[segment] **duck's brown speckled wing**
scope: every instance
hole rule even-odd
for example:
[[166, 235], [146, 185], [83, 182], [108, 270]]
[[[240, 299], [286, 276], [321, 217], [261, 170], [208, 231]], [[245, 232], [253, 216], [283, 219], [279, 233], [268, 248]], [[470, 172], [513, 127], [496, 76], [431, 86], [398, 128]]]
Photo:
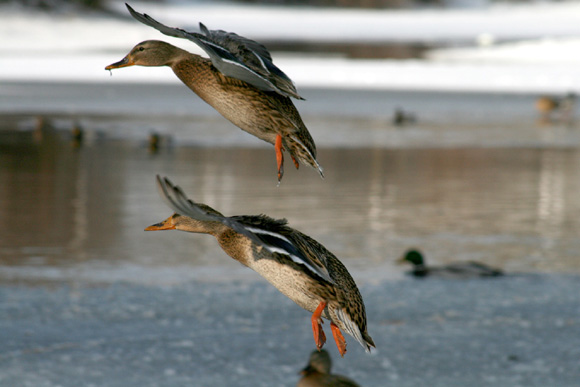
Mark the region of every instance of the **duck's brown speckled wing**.
[[262, 243], [260, 244], [274, 254], [281, 254], [288, 257], [296, 264], [302, 267], [302, 270], [308, 272], [310, 276], [315, 275], [319, 277], [327, 283], [334, 284], [334, 280], [329, 273], [325, 264], [317, 254], [309, 246], [302, 243], [300, 237], [302, 234], [288, 226], [286, 219], [274, 219], [265, 215], [253, 216], [247, 216], [234, 216], [230, 218], [243, 225], [247, 231], [252, 232]]
[[220, 30], [210, 30], [200, 22], [200, 30], [196, 32], [191, 32], [178, 28], [169, 27], [159, 22], [148, 15], [136, 12], [132, 7], [126, 4], [131, 15], [140, 22], [156, 29], [166, 35], [191, 40], [203, 49], [209, 56], [214, 66], [224, 75], [244, 81], [262, 90], [275, 92], [284, 96], [303, 99], [297, 92], [294, 84], [288, 76], [273, 64], [271, 56], [267, 49], [261, 44], [252, 40], [233, 33]]

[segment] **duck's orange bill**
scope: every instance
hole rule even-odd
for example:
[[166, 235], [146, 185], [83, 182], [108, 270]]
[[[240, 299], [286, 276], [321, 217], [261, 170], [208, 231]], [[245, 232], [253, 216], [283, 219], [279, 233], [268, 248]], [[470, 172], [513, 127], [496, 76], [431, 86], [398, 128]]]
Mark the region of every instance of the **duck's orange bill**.
[[120, 61], [109, 65], [105, 67], [105, 70], [110, 70], [124, 67], [133, 66], [134, 64], [135, 63], [127, 58], [129, 57], [126, 56]]
[[166, 220], [165, 221], [152, 225], [146, 228], [145, 231], [152, 231], [167, 230], [171, 230], [175, 229], [175, 226]]

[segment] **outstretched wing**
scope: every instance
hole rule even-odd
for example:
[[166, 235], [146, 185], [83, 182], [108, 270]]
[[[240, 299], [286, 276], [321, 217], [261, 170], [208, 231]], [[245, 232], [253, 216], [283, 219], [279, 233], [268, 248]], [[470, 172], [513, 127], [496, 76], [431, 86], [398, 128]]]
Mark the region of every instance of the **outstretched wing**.
[[203, 49], [208, 55], [214, 66], [224, 75], [244, 81], [262, 90], [275, 92], [287, 97], [293, 97], [299, 99], [303, 99], [297, 92], [295, 86], [289, 77], [273, 64], [271, 56], [267, 49], [259, 43], [236, 34], [218, 30], [209, 30], [200, 22], [200, 30], [196, 32], [190, 32], [177, 28], [169, 27], [157, 21], [148, 15], [139, 13], [126, 3], [127, 8], [132, 16], [140, 22], [156, 29], [166, 35], [191, 40]]
[[250, 217], [243, 216], [235, 217], [226, 217], [208, 211], [187, 197], [181, 188], [172, 184], [168, 178], [162, 178], [157, 174], [157, 184], [162, 197], [170, 208], [179, 214], [203, 221], [217, 221], [231, 228], [235, 231], [247, 237], [253, 242], [261, 246], [272, 254], [279, 254], [287, 257], [297, 264], [304, 266], [310, 271], [330, 283], [334, 283], [327, 270], [320, 262], [316, 262], [303, 253], [287, 236], [283, 235], [280, 231], [287, 227], [285, 220], [276, 220], [266, 216]]

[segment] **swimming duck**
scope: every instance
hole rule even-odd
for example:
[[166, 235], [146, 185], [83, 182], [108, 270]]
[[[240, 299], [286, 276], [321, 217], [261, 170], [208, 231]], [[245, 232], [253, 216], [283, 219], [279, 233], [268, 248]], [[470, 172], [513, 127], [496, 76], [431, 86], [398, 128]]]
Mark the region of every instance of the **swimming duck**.
[[358, 387], [359, 385], [352, 380], [344, 376], [330, 374], [332, 363], [330, 356], [326, 350], [323, 349], [319, 351], [316, 350], [311, 353], [308, 365], [299, 373], [303, 376], [298, 383], [296, 387], [329, 387], [333, 386], [346, 387]]
[[155, 132], [153, 132], [149, 134], [148, 139], [148, 149], [151, 154], [156, 154], [159, 150], [160, 145], [161, 141], [161, 135]]
[[200, 22], [200, 32], [191, 32], [166, 26], [147, 15], [136, 12], [133, 8], [126, 4], [131, 15], [140, 22], [152, 27], [169, 36], [188, 39], [200, 46], [208, 54], [209, 59], [193, 54], [165, 42], [154, 40], [145, 41], [138, 44], [120, 61], [109, 65], [104, 69], [109, 70], [136, 65], [143, 66], [169, 66], [180, 80], [202, 99], [235, 125], [247, 132], [275, 146], [277, 163], [278, 183], [282, 179], [284, 162], [283, 151], [288, 151], [297, 169], [300, 162], [313, 167], [324, 177], [322, 169], [316, 159], [316, 146], [290, 97], [302, 100], [290, 78], [274, 65], [270, 53], [263, 45], [247, 38], [220, 30], [210, 30]]
[[393, 120], [392, 121], [395, 126], [404, 126], [407, 124], [415, 123], [416, 122], [416, 118], [414, 114], [410, 112], [404, 110], [400, 108], [396, 108], [393, 116]]
[[428, 267], [425, 263], [423, 255], [419, 250], [411, 249], [406, 252], [398, 262], [401, 263], [410, 262], [413, 266], [413, 270], [409, 273], [417, 277], [423, 277], [430, 276], [456, 278], [487, 277], [499, 276], [503, 274], [501, 270], [490, 267], [481, 263], [469, 261], [470, 262], [460, 262], [438, 267]]
[[536, 101], [536, 108], [540, 114], [540, 123], [550, 123], [554, 122], [571, 123], [572, 121], [574, 109], [577, 97], [575, 93], [571, 92], [562, 97], [554, 96], [541, 96]]
[[346, 342], [340, 330], [352, 336], [369, 352], [371, 346], [375, 347], [373, 340], [367, 332], [366, 312], [362, 297], [353, 279], [343, 264], [326, 248], [310, 237], [288, 226], [286, 219], [274, 219], [265, 215], [244, 215], [227, 217], [207, 205], [194, 202], [187, 197], [179, 187], [175, 186], [166, 178], [162, 179], [157, 175], [157, 183], [162, 196], [175, 213], [163, 221], [146, 228], [145, 231], [175, 230], [214, 235], [220, 246], [229, 256], [257, 272], [281, 292], [303, 308], [313, 313], [311, 319], [315, 344], [319, 350], [327, 340], [321, 325], [324, 318], [330, 320], [330, 326], [341, 356], [346, 353]]
[[72, 142], [72, 146], [75, 148], [80, 148], [83, 142], [84, 137], [84, 133], [83, 129], [80, 125], [79, 123], [74, 123], [74, 124], [71, 131]]

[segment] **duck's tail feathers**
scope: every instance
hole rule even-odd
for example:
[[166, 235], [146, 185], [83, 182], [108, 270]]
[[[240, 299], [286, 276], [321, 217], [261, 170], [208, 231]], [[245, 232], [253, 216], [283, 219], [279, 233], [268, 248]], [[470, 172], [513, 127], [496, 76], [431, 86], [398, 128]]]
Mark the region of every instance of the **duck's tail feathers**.
[[295, 144], [294, 149], [288, 146], [286, 147], [293, 156], [298, 158], [301, 162], [317, 170], [322, 178], [324, 179], [323, 169], [318, 162], [315, 155], [315, 151], [311, 151], [297, 136], [291, 135], [290, 137]]
[[346, 332], [357, 340], [365, 349], [365, 351], [370, 353], [370, 347], [376, 348], [375, 344], [370, 336], [366, 331], [362, 331], [358, 324], [355, 323], [345, 311], [344, 309], [337, 309], [336, 314], [343, 324], [344, 328]]

